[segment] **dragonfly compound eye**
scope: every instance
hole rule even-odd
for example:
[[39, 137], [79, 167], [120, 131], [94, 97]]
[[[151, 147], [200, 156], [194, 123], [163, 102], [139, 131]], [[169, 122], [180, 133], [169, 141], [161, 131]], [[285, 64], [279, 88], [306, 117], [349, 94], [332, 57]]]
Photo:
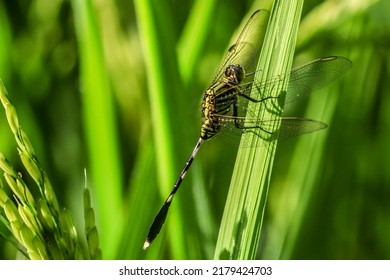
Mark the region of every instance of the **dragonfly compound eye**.
[[229, 65], [225, 70], [225, 77], [229, 80], [235, 83], [239, 84], [243, 81], [245, 76], [245, 72], [243, 68], [239, 65]]

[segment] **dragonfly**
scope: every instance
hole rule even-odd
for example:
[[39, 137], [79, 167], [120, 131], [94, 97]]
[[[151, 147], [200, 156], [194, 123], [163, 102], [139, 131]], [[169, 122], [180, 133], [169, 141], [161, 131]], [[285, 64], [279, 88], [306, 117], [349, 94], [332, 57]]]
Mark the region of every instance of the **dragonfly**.
[[[261, 10], [256, 10], [244, 26], [236, 41], [229, 49], [219, 68], [215, 77], [204, 94], [201, 106], [202, 123], [200, 129], [200, 136], [192, 152], [163, 205], [156, 216], [149, 230], [143, 249], [147, 249], [158, 235], [164, 224], [172, 201], [202, 144], [206, 141], [221, 133], [239, 135], [250, 132], [264, 138], [277, 135], [279, 137], [297, 136], [302, 134], [309, 133], [326, 128], [328, 126], [321, 122], [309, 119], [296, 117], [282, 117], [276, 116], [275, 119], [265, 120], [254, 117], [247, 117], [248, 109], [247, 103], [255, 103], [262, 104], [272, 100], [280, 101], [286, 104], [309, 95], [310, 93], [327, 85], [342, 75], [352, 66], [352, 62], [347, 58], [339, 56], [333, 56], [321, 58], [294, 69], [288, 74], [289, 82], [286, 92], [282, 94], [271, 94], [269, 89], [284, 77], [278, 77], [262, 84], [254, 78], [256, 71], [254, 64], [258, 57], [260, 49], [260, 44], [258, 37], [261, 22], [260, 18]], [[280, 123], [278, 130], [272, 130], [276, 122]], [[257, 96], [250, 95], [254, 88]]]

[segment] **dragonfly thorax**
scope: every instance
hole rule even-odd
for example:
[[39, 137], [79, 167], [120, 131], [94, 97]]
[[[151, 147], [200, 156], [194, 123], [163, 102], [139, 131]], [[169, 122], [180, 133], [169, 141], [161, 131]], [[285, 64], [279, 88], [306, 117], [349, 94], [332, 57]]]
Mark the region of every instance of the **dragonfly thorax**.
[[200, 135], [201, 139], [206, 140], [215, 136], [220, 130], [222, 126], [221, 121], [225, 115], [231, 114], [234, 105], [237, 101], [237, 94], [240, 89], [240, 85], [245, 77], [245, 70], [239, 65], [230, 65], [225, 68], [224, 75], [220, 80], [211, 85], [205, 93], [202, 104], [202, 116], [203, 120]]

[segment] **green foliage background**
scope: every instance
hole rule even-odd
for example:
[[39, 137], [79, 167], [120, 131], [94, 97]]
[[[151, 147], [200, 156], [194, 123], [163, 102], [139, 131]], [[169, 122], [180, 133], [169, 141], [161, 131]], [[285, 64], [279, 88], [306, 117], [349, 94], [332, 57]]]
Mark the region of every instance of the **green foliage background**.
[[[96, 213], [103, 257], [109, 259], [213, 259], [219, 225], [224, 207], [236, 152], [217, 141], [206, 143], [200, 152], [172, 206], [165, 228], [147, 252], [143, 251], [142, 246], [151, 222], [168, 193], [198, 138], [200, 119], [199, 106], [203, 91], [209, 84], [237, 27], [261, 4], [250, 1], [124, 1], [37, 0], [33, 1], [0, 1], [0, 75], [19, 114], [19, 121], [33, 144], [37, 155], [51, 180], [60, 204], [71, 210], [79, 229], [83, 227], [82, 197], [85, 167]], [[288, 106], [286, 115], [314, 118], [329, 124], [328, 130], [279, 143], [273, 170], [258, 258], [273, 259], [390, 259], [390, 203], [390, 139], [389, 90], [390, 4], [387, 0], [333, 1], [314, 1], [305, 1], [296, 50], [296, 66], [322, 56], [341, 55], [351, 58], [354, 67], [338, 81], [310, 98]], [[15, 143], [4, 114], [0, 119], [0, 149], [28, 183], [28, 177], [19, 159]], [[7, 242], [0, 238], [0, 259], [14, 259], [16, 250]], [[161, 55], [154, 70], [144, 66], [152, 53]], [[152, 93], [160, 88], [170, 93], [166, 100]], [[151, 52], [145, 41], [160, 49]]]

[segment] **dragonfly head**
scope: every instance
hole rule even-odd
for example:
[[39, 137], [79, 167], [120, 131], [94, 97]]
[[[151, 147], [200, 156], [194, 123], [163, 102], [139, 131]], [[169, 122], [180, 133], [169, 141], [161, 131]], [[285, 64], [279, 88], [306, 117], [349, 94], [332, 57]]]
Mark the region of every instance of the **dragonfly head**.
[[225, 72], [225, 78], [230, 82], [237, 84], [239, 84], [244, 80], [245, 76], [245, 72], [243, 68], [239, 65], [238, 64], [236, 65], [230, 65], [226, 67]]

